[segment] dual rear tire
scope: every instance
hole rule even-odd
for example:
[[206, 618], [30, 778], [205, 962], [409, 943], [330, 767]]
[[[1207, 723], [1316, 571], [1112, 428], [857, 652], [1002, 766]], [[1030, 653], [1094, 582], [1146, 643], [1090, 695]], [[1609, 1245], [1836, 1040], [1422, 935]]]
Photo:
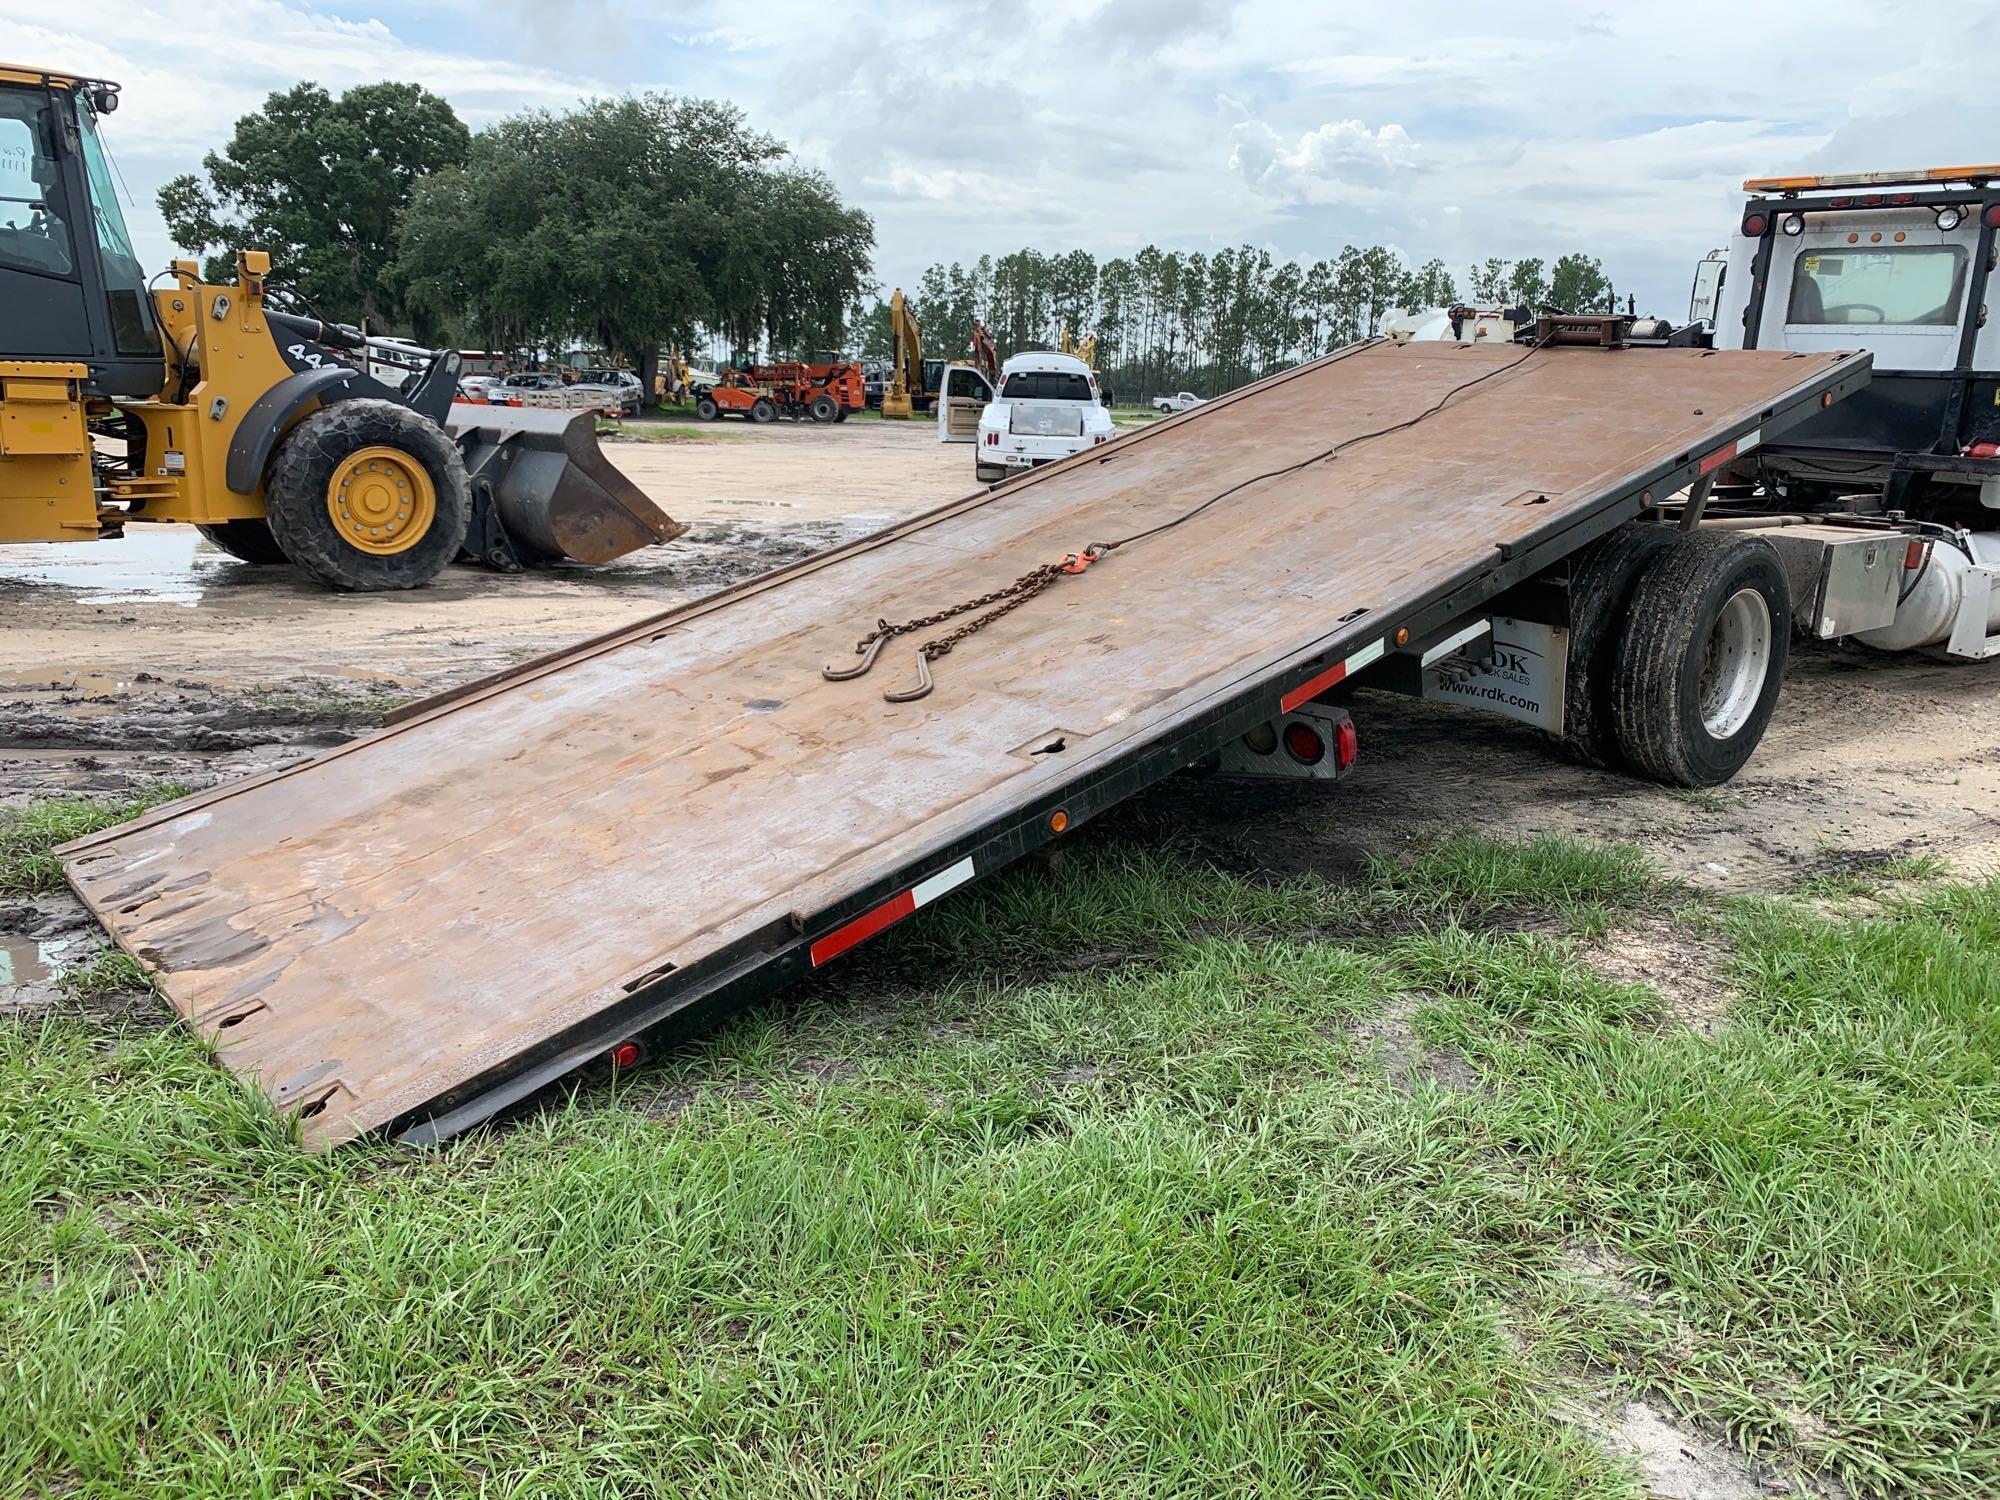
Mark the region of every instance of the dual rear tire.
[[1565, 697], [1565, 744], [1578, 758], [1593, 764], [1623, 768], [1671, 785], [1706, 788], [1727, 780], [1748, 760], [1767, 728], [1779, 697], [1792, 627], [1788, 579], [1782, 561], [1768, 540], [1727, 531], [1682, 532], [1663, 526], [1636, 526], [1613, 534], [1579, 561], [1571, 580], [1571, 639]]

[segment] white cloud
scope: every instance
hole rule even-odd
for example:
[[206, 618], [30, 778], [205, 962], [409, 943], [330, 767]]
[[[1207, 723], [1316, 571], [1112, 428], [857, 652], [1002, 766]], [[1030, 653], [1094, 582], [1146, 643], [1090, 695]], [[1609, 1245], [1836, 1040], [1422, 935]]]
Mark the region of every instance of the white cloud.
[[1230, 165], [1252, 188], [1282, 203], [1348, 203], [1407, 182], [1421, 171], [1419, 148], [1401, 124], [1389, 123], [1372, 130], [1360, 119], [1333, 121], [1305, 133], [1289, 146], [1263, 121], [1245, 121], [1233, 126]]
[[1688, 265], [1728, 232], [1742, 177], [1786, 169], [1900, 166], [1989, 154], [2000, 120], [1989, 84], [1991, 17], [1936, 0], [1867, 7], [1854, 0], [1788, 0], [1747, 10], [1733, 0], [1682, 0], [1671, 8], [1557, 0], [1529, 9], [1453, 0], [1420, 7], [1363, 0], [887, 0], [863, 7], [776, 0], [731, 9], [636, 6], [616, 0], [242, 0], [227, 8], [157, 0], [0, 0], [0, 54], [100, 73], [129, 85], [112, 134], [139, 207], [133, 224], [149, 262], [165, 259], [152, 188], [226, 140], [235, 117], [303, 77], [336, 89], [395, 76], [441, 91], [471, 124], [615, 89], [663, 86], [731, 98], [877, 217], [879, 279], [909, 284], [926, 265], [1029, 245], [1125, 254], [1147, 241], [1192, 250], [1248, 242], [1311, 258], [1350, 242], [1390, 244], [1461, 267], [1476, 258], [1587, 251], [1660, 311], [1684, 295]]

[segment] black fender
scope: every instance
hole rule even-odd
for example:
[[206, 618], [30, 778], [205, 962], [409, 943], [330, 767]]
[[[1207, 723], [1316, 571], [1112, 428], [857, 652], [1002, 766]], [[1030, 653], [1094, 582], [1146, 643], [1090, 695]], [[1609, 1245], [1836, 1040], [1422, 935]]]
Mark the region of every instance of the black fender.
[[260, 395], [238, 425], [230, 445], [226, 467], [226, 485], [231, 492], [247, 496], [257, 493], [276, 442], [302, 408], [316, 400], [323, 403], [356, 393], [348, 388], [351, 382], [364, 379], [360, 371], [334, 362], [323, 366], [294, 373]]

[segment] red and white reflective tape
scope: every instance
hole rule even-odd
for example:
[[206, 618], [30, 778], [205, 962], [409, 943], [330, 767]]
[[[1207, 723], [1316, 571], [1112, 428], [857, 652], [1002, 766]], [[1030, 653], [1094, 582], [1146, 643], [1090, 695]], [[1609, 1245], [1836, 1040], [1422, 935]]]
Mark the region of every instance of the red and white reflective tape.
[[921, 907], [971, 880], [976, 873], [973, 859], [969, 856], [843, 925], [811, 945], [810, 954], [812, 967], [820, 966], [866, 939], [886, 929]]
[[1283, 696], [1280, 701], [1281, 712], [1288, 713], [1377, 660], [1384, 654], [1385, 641], [1380, 640], [1355, 653]]
[[1715, 450], [1700, 460], [1697, 477], [1707, 475], [1723, 464], [1753, 449], [1759, 442], [1761, 429], [1753, 429], [1742, 437]]

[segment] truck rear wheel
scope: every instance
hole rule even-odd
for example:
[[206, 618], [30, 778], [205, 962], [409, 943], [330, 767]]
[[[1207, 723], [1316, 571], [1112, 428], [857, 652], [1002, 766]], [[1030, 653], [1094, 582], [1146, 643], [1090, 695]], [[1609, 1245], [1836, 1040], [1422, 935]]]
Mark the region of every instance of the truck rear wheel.
[[829, 395], [823, 393], [813, 397], [809, 410], [811, 420], [817, 423], [830, 423], [838, 420], [841, 411], [839, 404]]
[[197, 531], [214, 546], [238, 560], [255, 565], [281, 565], [289, 561], [273, 536], [268, 523], [261, 519], [249, 518], [197, 526]]
[[1792, 626], [1788, 579], [1780, 557], [1768, 541], [1725, 530], [1683, 534], [1646, 570], [1632, 596], [1628, 624], [1620, 644], [1611, 700], [1611, 716], [1620, 749], [1634, 769], [1661, 782], [1687, 787], [1711, 787], [1727, 780], [1747, 761], [1768, 726], [1780, 692]]
[[1563, 748], [1576, 759], [1600, 767], [1621, 767], [1623, 762], [1610, 714], [1612, 680], [1633, 594], [1642, 575], [1680, 533], [1659, 523], [1623, 527], [1593, 545], [1573, 567], [1570, 589], [1570, 632], [1565, 689]]
[[467, 534], [471, 511], [468, 481], [459, 449], [436, 425], [410, 408], [388, 400], [359, 399], [326, 406], [301, 419], [284, 438], [266, 476], [265, 506], [271, 534], [288, 559], [326, 586], [352, 591], [384, 591], [418, 587], [433, 580], [458, 554]]
[[696, 401], [695, 410], [696, 415], [700, 420], [707, 421], [717, 420], [720, 414], [720, 410], [716, 402], [709, 396], [703, 395]]

